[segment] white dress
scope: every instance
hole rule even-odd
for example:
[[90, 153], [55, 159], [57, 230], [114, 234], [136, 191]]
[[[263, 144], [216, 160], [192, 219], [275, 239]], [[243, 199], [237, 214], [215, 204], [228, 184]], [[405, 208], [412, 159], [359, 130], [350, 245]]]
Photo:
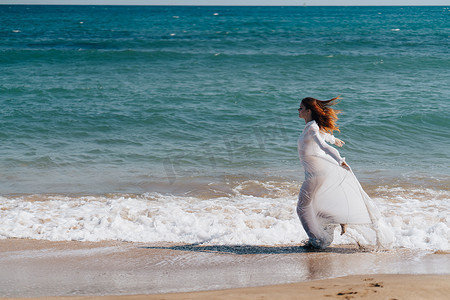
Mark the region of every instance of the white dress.
[[335, 140], [334, 136], [320, 131], [317, 123], [313, 120], [307, 123], [298, 140], [298, 152], [305, 171], [305, 180], [300, 190], [297, 209], [298, 216], [309, 238], [309, 244], [314, 247], [323, 249], [330, 245], [333, 240], [335, 227], [341, 224], [369, 224], [376, 232], [377, 244], [385, 247], [389, 242], [385, 234], [379, 232], [377, 224], [381, 216], [378, 210], [369, 197], [362, 188], [352, 171], [339, 166], [345, 159], [341, 157], [338, 151], [326, 143], [326, 141], [334, 144]]

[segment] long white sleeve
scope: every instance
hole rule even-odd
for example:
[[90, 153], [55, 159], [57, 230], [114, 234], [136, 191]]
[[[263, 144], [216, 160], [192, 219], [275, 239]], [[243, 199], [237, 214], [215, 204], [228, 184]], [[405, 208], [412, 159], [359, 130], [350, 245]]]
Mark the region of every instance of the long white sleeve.
[[327, 132], [321, 132], [322, 136], [323, 136], [325, 141], [331, 144], [335, 144], [336, 139], [335, 139], [334, 135], [331, 134]]
[[329, 155], [334, 159], [335, 159], [338, 164], [341, 165], [341, 163], [345, 161], [345, 158], [342, 158], [337, 150], [326, 143], [324, 139], [321, 136], [318, 125], [317, 124], [313, 124], [310, 129], [312, 132], [312, 136], [315, 141], [324, 152]]

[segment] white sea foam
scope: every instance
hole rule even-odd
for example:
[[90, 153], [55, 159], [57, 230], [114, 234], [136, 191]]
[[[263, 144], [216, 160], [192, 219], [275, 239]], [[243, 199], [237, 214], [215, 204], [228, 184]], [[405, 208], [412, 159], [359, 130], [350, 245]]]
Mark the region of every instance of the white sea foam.
[[427, 249], [446, 250], [450, 249], [450, 216], [448, 212], [450, 211], [450, 194], [448, 191], [427, 189], [403, 188], [402, 187], [392, 188], [382, 187], [376, 190], [383, 196], [379, 200], [384, 202], [383, 206], [386, 219], [391, 226], [396, 238], [394, 246], [401, 247]]
[[[296, 215], [296, 196], [279, 184], [275, 192], [256, 196], [244, 194], [243, 188], [258, 183], [248, 181], [234, 188], [233, 195], [206, 199], [184, 196], [164, 195], [155, 193], [139, 195], [118, 195], [79, 197], [51, 196], [17, 197], [0, 197], [0, 238], [27, 238], [57, 241], [67, 240], [88, 241], [113, 240], [140, 242], [167, 242], [225, 244], [252, 244], [257, 245], [298, 244], [307, 237]], [[381, 187], [375, 190], [375, 198], [395, 236], [394, 247], [435, 250], [449, 250], [450, 198], [449, 192], [440, 190]], [[349, 235], [340, 236], [336, 230], [334, 244], [352, 244], [357, 233], [349, 225]], [[270, 183], [264, 183], [265, 187], [270, 189]]]

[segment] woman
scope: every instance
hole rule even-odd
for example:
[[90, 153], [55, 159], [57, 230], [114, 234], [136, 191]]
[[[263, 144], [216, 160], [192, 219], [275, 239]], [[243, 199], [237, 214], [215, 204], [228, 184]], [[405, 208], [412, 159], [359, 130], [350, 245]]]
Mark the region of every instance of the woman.
[[339, 97], [324, 101], [309, 97], [302, 99], [299, 110], [299, 117], [305, 120], [306, 125], [298, 141], [298, 152], [305, 171], [305, 180], [300, 190], [297, 211], [298, 215], [309, 238], [309, 245], [315, 248], [323, 249], [332, 244], [335, 226], [341, 225], [341, 235], [346, 232], [347, 224], [371, 224], [376, 233], [377, 245], [385, 247], [389, 240], [386, 233], [380, 232], [378, 224], [381, 216], [369, 197], [364, 191], [348, 165], [335, 148], [329, 146], [326, 142], [340, 146], [345, 143], [332, 135], [334, 130], [339, 130], [336, 124], [338, 111], [331, 108]]

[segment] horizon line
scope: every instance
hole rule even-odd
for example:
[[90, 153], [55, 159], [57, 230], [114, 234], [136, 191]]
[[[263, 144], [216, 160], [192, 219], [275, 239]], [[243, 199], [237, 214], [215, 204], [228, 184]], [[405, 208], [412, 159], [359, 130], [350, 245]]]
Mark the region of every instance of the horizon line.
[[186, 6], [195, 7], [255, 7], [417, 7], [421, 6], [434, 7], [445, 7], [449, 5], [418, 4], [412, 5], [373, 5], [322, 5], [288, 5], [290, 4], [282, 5], [273, 5], [269, 4], [263, 5], [250, 4], [244, 5], [222, 5], [188, 4], [79, 4], [75, 3], [69, 4], [65, 3], [59, 4], [54, 4], [49, 3], [45, 4], [40, 4], [32, 3], [34, 4], [20, 3], [0, 3], [0, 5], [17, 6], [175, 6], [182, 7]]

